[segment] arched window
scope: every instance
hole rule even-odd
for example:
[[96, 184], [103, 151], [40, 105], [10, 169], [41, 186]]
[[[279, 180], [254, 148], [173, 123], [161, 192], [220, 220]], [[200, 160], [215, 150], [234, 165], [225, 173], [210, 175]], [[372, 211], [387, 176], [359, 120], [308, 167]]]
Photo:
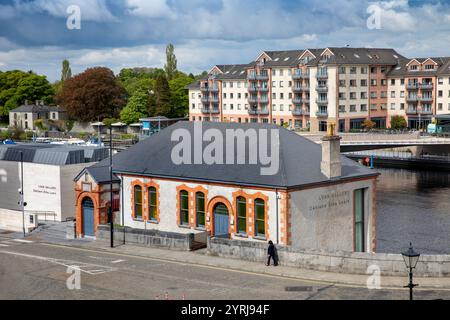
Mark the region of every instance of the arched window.
[[201, 227], [201, 228], [205, 227], [205, 197], [204, 193], [200, 192], [197, 192], [196, 195], [196, 215], [197, 227]]
[[238, 197], [237, 200], [237, 224], [236, 222], [237, 229], [237, 233], [240, 234], [246, 234], [246, 199], [243, 197]]
[[188, 192], [184, 190], [182, 190], [179, 195], [180, 199], [179, 198], [180, 204], [180, 224], [183, 225], [189, 225], [189, 205]]
[[266, 233], [265, 226], [265, 204], [264, 200], [257, 198], [259, 199], [255, 199], [254, 203], [255, 221], [255, 236], [260, 237], [265, 237]]
[[134, 218], [137, 219], [142, 219], [142, 187], [137, 185], [134, 188]]
[[149, 209], [149, 220], [154, 221], [158, 220], [157, 219], [157, 192], [155, 187], [151, 187], [148, 189]]

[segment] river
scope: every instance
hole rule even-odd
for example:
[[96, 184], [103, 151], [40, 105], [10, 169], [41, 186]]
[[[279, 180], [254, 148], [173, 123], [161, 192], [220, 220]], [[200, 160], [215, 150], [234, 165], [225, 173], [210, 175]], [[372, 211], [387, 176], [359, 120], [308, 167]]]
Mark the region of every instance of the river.
[[445, 172], [423, 171], [413, 171], [401, 169], [395, 169], [377, 168], [376, 170], [381, 173], [377, 188], [377, 252], [394, 253], [400, 253], [412, 242], [415, 250], [424, 254], [450, 254], [450, 174]]

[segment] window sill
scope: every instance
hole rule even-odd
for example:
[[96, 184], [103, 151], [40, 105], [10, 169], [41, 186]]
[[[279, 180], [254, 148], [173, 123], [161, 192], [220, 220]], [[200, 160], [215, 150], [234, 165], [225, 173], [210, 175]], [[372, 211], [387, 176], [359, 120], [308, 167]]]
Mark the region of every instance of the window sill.
[[241, 234], [237, 233], [239, 234], [234, 234], [235, 237], [246, 238], [248, 238], [248, 235], [246, 234], [239, 233]]
[[147, 220], [146, 222], [150, 224], [158, 224], [160, 223], [156, 220]]
[[133, 221], [140, 222], [144, 222], [144, 220], [139, 218], [133, 218]]
[[191, 227], [188, 225], [179, 225], [180, 228], [190, 229]]
[[256, 236], [252, 239], [263, 241], [267, 241], [266, 240], [265, 236]]
[[206, 228], [204, 227], [196, 227], [195, 230], [202, 231], [206, 231]]

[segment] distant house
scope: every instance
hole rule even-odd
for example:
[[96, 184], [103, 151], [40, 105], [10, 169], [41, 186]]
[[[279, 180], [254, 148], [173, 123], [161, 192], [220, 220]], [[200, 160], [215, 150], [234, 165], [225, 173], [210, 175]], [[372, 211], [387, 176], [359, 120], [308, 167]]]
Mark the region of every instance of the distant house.
[[50, 120], [67, 120], [67, 111], [63, 108], [59, 106], [50, 106], [46, 105], [41, 101], [36, 101], [35, 105], [26, 103], [18, 108], [14, 109], [9, 112], [9, 125], [12, 127], [16, 127], [21, 128], [27, 130], [36, 130], [35, 121], [39, 119]]

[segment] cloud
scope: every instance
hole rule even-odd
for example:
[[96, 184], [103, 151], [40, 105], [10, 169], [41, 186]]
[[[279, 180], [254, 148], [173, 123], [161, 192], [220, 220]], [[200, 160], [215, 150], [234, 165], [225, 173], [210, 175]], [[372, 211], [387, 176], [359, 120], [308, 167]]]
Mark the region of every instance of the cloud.
[[128, 7], [128, 12], [132, 15], [145, 17], [152, 18], [160, 18], [164, 17], [172, 19], [176, 19], [176, 15], [168, 5], [165, 0], [150, 0], [152, 1], [144, 0], [126, 0], [126, 4]]

